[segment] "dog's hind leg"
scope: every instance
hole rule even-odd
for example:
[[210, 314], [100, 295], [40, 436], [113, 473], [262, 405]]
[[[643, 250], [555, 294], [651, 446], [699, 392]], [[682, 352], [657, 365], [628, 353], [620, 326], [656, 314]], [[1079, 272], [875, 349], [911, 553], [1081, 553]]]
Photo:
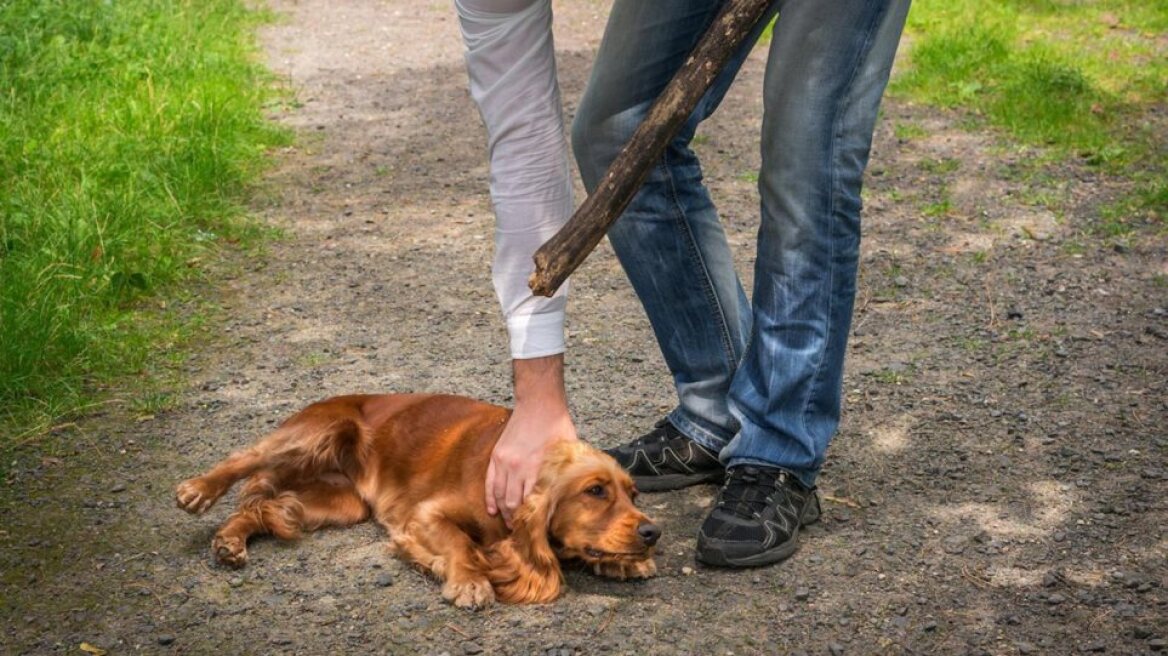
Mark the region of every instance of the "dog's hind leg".
[[247, 541], [251, 536], [270, 534], [282, 540], [293, 540], [308, 532], [327, 526], [347, 526], [361, 522], [368, 517], [369, 510], [349, 480], [341, 476], [329, 476], [281, 487], [276, 476], [270, 472], [261, 472], [248, 481], [241, 493], [242, 498], [239, 509], [228, 518], [212, 540], [212, 553], [219, 562], [232, 567], [240, 567], [247, 563]]
[[192, 514], [203, 514], [237, 482], [263, 469], [299, 472], [300, 476], [311, 479], [329, 472], [341, 472], [352, 474], [359, 469], [359, 457], [357, 451], [361, 433], [360, 427], [353, 421], [345, 418], [334, 419], [297, 416], [251, 448], [234, 453], [203, 475], [189, 479], [179, 484], [176, 489], [176, 505]]
[[176, 500], [178, 507], [192, 514], [201, 514], [205, 512], [228, 491], [235, 482], [251, 475], [263, 466], [267, 460], [265, 451], [256, 447], [233, 454], [203, 475], [186, 480], [179, 484], [176, 489]]

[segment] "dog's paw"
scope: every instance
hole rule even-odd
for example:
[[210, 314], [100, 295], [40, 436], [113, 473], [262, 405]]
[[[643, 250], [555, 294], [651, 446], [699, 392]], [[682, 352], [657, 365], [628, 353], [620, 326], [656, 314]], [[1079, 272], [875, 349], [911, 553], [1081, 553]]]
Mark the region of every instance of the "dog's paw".
[[221, 497], [225, 490], [212, 485], [200, 477], [185, 480], [176, 487], [176, 503], [178, 507], [192, 514], [198, 515], [203, 513], [207, 510]]
[[658, 571], [654, 560], [650, 558], [645, 560], [629, 561], [611, 561], [597, 562], [593, 564], [593, 570], [596, 575], [620, 580], [649, 578], [655, 576]]
[[248, 557], [246, 545], [246, 540], [232, 536], [216, 535], [212, 542], [212, 552], [218, 562], [224, 565], [234, 568], [239, 568], [245, 565]]
[[443, 585], [442, 594], [445, 599], [457, 607], [469, 609], [478, 609], [486, 607], [495, 601], [495, 594], [489, 582], [485, 579], [455, 582], [449, 580]]

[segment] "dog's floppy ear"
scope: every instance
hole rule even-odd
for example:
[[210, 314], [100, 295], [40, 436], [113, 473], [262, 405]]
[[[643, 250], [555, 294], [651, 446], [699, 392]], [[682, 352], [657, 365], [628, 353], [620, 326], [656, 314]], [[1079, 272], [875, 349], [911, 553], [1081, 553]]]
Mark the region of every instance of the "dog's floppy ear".
[[510, 536], [492, 546], [487, 553], [490, 568], [487, 574], [499, 600], [509, 603], [543, 603], [552, 601], [559, 596], [564, 581], [558, 560], [548, 541], [548, 527], [557, 501], [552, 491], [538, 488], [527, 497], [512, 519], [513, 530]]

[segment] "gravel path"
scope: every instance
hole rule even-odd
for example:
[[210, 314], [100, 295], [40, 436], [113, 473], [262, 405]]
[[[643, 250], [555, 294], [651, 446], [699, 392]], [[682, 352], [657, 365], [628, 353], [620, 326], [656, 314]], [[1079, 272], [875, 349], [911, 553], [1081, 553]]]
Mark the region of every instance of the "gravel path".
[[[21, 451], [0, 496], [0, 653], [78, 653], [83, 643], [111, 653], [262, 654], [388, 653], [393, 654], [970, 654], [1163, 653], [1168, 647], [1168, 509], [1168, 255], [1162, 234], [1139, 233], [1118, 245], [1089, 232], [1100, 205], [1125, 187], [1075, 162], [1038, 163], [1041, 154], [962, 127], [961, 117], [889, 100], [885, 106], [867, 183], [863, 269], [846, 380], [847, 413], [822, 478], [826, 520], [807, 531], [801, 552], [780, 567], [727, 572], [698, 566], [692, 558], [695, 531], [716, 490], [709, 486], [643, 497], [643, 504], [664, 528], [659, 578], [643, 583], [616, 583], [571, 570], [567, 596], [553, 605], [464, 612], [443, 604], [435, 583], [389, 557], [377, 526], [320, 532], [293, 546], [258, 540], [248, 567], [237, 572], [213, 567], [206, 547], [227, 505], [194, 520], [173, 507], [172, 486], [263, 433], [296, 408], [327, 395], [357, 391], [444, 391], [508, 403], [506, 342], [489, 279], [491, 232], [482, 128], [467, 94], [456, 24], [449, 3], [275, 1], [285, 19], [262, 34], [270, 66], [293, 83], [298, 101], [276, 117], [300, 132], [298, 146], [281, 153], [257, 213], [287, 234], [262, 259], [240, 259], [222, 287], [208, 290], [228, 317], [183, 368], [189, 382], [173, 409], [142, 417], [133, 403], [115, 404]], [[646, 321], [606, 244], [576, 277], [570, 320], [569, 386], [576, 420], [587, 438], [605, 447], [643, 431], [672, 405], [672, 392]], [[762, 61], [756, 52], [697, 146], [745, 276], [756, 226], [755, 183]], [[557, 33], [565, 101], [573, 111], [604, 24], [606, 2], [560, 0]]]

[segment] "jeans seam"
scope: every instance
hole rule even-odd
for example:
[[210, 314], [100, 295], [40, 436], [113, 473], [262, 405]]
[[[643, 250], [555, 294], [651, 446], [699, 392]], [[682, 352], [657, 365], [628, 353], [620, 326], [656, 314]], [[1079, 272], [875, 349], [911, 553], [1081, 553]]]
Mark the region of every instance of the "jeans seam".
[[889, 7], [886, 5], [883, 12], [869, 24], [859, 56], [853, 65], [853, 70], [843, 93], [844, 102], [840, 103], [832, 123], [831, 143], [830, 147], [831, 177], [828, 207], [829, 247], [828, 300], [826, 327], [824, 339], [825, 346], [817, 361], [811, 384], [804, 399], [799, 419], [805, 436], [812, 437], [807, 425], [807, 418], [812, 398], [818, 397], [815, 393], [823, 384], [821, 378], [827, 351], [830, 347], [835, 323], [833, 316], [834, 304], [834, 280], [837, 273], [835, 259], [836, 245], [833, 233], [836, 222], [834, 214], [838, 192], [838, 145], [843, 121], [848, 109], [854, 101], [851, 96], [865, 60], [872, 47], [872, 42]]
[[688, 222], [686, 212], [678, 197], [673, 172], [669, 165], [668, 147], [662, 155], [662, 165], [667, 178], [670, 197], [678, 218], [678, 222], [685, 231], [687, 251], [700, 267], [702, 274], [702, 291], [707, 300], [715, 309], [719, 322], [718, 328], [721, 339], [724, 356], [731, 376], [736, 365], [728, 329], [728, 319], [710, 281], [710, 274], [705, 262], [697, 245], [697, 241]]

